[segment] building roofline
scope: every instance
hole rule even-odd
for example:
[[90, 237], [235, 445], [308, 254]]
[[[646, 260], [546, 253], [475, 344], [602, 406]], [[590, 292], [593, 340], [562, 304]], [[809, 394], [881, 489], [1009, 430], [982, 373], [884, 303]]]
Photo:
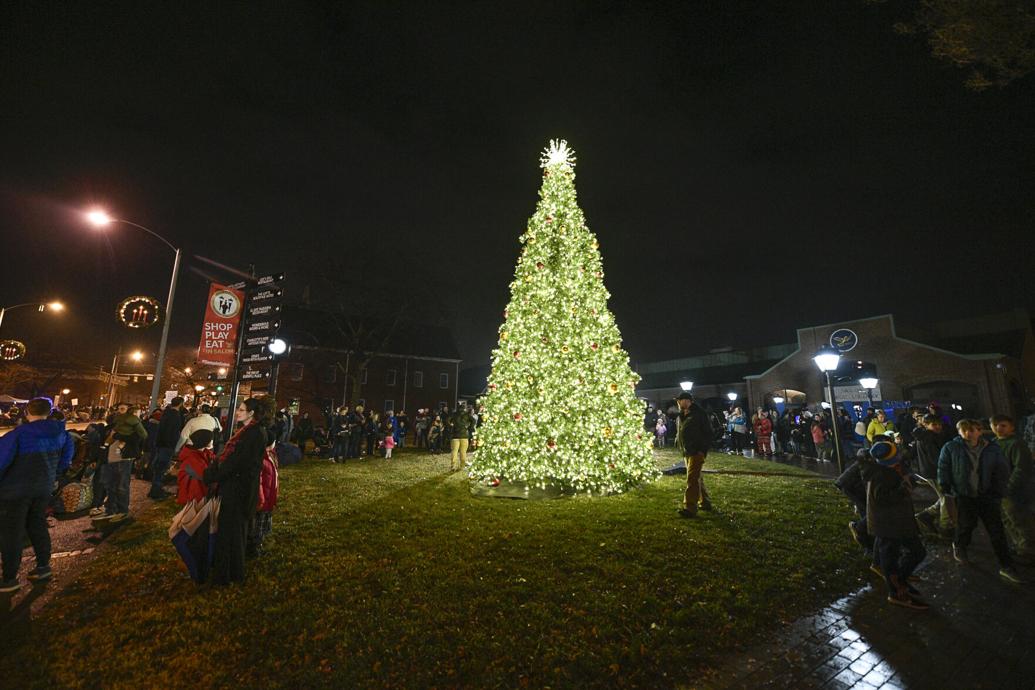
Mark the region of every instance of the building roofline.
[[[461, 359], [445, 358], [426, 355], [404, 354], [385, 352], [373, 352], [370, 356], [416, 359], [454, 363], [458, 363], [464, 361]], [[312, 351], [317, 351], [321, 350], [346, 354], [356, 354], [355, 350], [344, 349], [320, 346], [304, 345], [293, 345], [292, 349]]]

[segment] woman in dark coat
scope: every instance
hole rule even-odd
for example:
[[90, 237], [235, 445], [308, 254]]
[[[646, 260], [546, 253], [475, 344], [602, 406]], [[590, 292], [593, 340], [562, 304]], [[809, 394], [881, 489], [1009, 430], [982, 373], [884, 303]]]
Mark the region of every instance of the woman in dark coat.
[[220, 458], [205, 470], [204, 479], [207, 484], [218, 483], [218, 494], [221, 499], [212, 568], [212, 583], [218, 585], [244, 581], [244, 566], [248, 526], [256, 510], [260, 478], [268, 435], [267, 428], [272, 418], [273, 402], [266, 398], [249, 398], [240, 404], [235, 413], [235, 421], [243, 425], [227, 443]]

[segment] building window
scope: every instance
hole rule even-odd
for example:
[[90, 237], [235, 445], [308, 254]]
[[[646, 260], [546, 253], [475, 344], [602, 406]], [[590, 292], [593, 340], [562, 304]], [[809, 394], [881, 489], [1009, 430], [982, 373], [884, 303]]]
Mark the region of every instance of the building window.
[[322, 378], [321, 379], [323, 383], [335, 383], [336, 381], [337, 365], [329, 365], [324, 369]]
[[299, 382], [303, 380], [304, 372], [304, 364], [300, 363], [290, 363], [289, 379], [295, 382]]
[[423, 371], [414, 371], [414, 377], [413, 384], [415, 388], [423, 388]]
[[386, 372], [386, 385], [391, 386], [396, 385], [396, 375], [397, 373], [395, 369], [388, 369]]
[[367, 384], [368, 380], [368, 369], [364, 367], [361, 372], [361, 384], [363, 385]]
[[449, 388], [449, 378], [448, 373], [440, 373], [440, 388], [445, 389]]
[[389, 412], [394, 410], [394, 400], [386, 399], [384, 405], [384, 411]]

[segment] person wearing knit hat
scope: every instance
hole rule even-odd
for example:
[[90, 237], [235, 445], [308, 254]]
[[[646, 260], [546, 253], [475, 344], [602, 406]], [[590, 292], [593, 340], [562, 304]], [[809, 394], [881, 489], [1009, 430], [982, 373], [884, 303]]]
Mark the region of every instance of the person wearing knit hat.
[[926, 551], [914, 516], [912, 496], [912, 486], [906, 467], [901, 463], [902, 454], [892, 440], [883, 440], [876, 436], [868, 454], [872, 460], [863, 465], [862, 476], [866, 484], [866, 508], [867, 530], [874, 539], [874, 555], [889, 588], [887, 602], [915, 610], [926, 610], [928, 606], [908, 582], [909, 578], [926, 556]]
[[710, 499], [701, 482], [701, 473], [704, 461], [712, 441], [712, 433], [711, 424], [704, 409], [695, 403], [691, 392], [682, 392], [677, 399], [679, 414], [677, 421], [676, 445], [683, 454], [687, 470], [687, 484], [684, 493], [683, 507], [678, 511], [681, 517], [692, 518], [696, 516], [701, 502], [700, 509], [712, 510]]

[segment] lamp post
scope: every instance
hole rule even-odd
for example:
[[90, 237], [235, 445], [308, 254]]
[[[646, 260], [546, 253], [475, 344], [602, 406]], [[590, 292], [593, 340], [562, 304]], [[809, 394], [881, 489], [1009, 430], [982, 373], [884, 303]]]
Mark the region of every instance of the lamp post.
[[680, 387], [682, 391], [686, 392], [690, 392], [694, 386], [693, 382], [688, 380], [680, 381]]
[[836, 410], [836, 403], [830, 372], [836, 369], [840, 361], [841, 354], [829, 345], [825, 345], [814, 355], [813, 359], [820, 371], [825, 375], [832, 416], [832, 426], [834, 434], [834, 444], [835, 456], [838, 464], [839, 472], [844, 472], [839, 425]]
[[57, 312], [61, 312], [64, 308], [63, 302], [55, 301], [45, 303], [35, 302], [23, 303], [4, 307], [0, 307], [0, 326], [2, 326], [3, 320], [6, 312], [14, 309], [32, 306], [37, 307], [38, 311], [42, 312], [48, 309]]
[[859, 379], [859, 383], [866, 391], [870, 409], [873, 409], [873, 398], [872, 394], [873, 390], [878, 384], [878, 378], [873, 373], [869, 373]]
[[102, 228], [116, 222], [132, 226], [144, 231], [161, 241], [173, 251], [175, 255], [166, 308], [166, 316], [163, 326], [160, 344], [157, 359], [155, 365], [155, 371], [149, 406], [149, 412], [155, 409], [158, 405], [158, 398], [161, 387], [161, 379], [164, 363], [179, 269], [181, 260], [181, 250], [175, 247], [163, 237], [146, 227], [130, 221], [113, 217], [103, 210], [99, 209], [93, 209], [86, 213], [86, 220], [95, 227]]

